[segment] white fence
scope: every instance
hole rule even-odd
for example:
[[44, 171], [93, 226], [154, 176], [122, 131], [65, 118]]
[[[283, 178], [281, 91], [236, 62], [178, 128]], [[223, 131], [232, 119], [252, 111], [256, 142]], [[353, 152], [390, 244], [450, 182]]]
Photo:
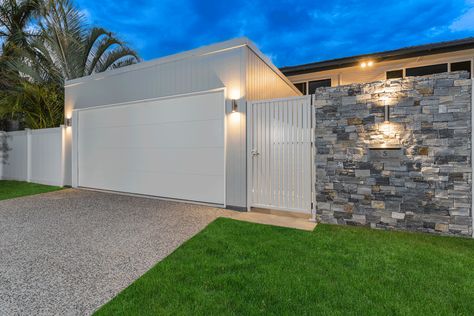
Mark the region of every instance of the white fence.
[[35, 130], [30, 130], [11, 132], [0, 132], [0, 179], [24, 181], [50, 185], [60, 186], [64, 186], [64, 153], [65, 129], [62, 125], [61, 127]]

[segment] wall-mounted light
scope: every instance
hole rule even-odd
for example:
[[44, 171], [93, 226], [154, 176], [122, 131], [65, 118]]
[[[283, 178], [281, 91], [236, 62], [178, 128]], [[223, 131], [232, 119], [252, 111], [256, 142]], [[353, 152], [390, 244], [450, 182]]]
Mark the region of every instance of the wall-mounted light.
[[237, 112], [238, 106], [237, 101], [236, 99], [232, 99], [232, 113], [233, 113]]
[[390, 107], [388, 103], [388, 97], [384, 96], [382, 97], [384, 108], [384, 121], [383, 123], [379, 125], [379, 130], [386, 136], [390, 138], [396, 137], [395, 136], [396, 130], [392, 123], [390, 121]]
[[71, 127], [72, 125], [72, 118], [67, 118], [66, 117], [65, 122], [66, 127]]
[[389, 107], [386, 103], [384, 104], [385, 108], [384, 123], [389, 123], [390, 121], [390, 114]]

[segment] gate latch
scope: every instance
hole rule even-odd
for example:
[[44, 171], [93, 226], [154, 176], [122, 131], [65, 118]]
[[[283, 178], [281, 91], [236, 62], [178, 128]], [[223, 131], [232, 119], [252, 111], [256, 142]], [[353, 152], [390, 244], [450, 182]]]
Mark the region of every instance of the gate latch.
[[253, 157], [259, 156], [260, 153], [255, 149], [252, 149], [251, 153]]

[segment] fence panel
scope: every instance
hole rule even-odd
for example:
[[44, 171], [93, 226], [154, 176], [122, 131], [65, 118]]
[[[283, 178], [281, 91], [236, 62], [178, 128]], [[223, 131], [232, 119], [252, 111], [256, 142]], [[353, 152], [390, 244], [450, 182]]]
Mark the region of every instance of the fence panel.
[[63, 127], [45, 129], [10, 132], [1, 132], [0, 137], [0, 179], [9, 180], [25, 181], [43, 184], [60, 186], [64, 186], [64, 140], [65, 128]]
[[0, 160], [2, 167], [1, 179], [26, 181], [28, 176], [28, 140], [27, 131], [6, 132], [1, 132], [0, 142], [1, 150], [1, 158]]

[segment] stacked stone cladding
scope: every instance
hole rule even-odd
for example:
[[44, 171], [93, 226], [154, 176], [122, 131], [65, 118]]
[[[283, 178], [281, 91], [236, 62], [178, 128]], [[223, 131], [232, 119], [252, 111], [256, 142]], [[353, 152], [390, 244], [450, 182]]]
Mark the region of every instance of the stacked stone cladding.
[[[471, 184], [472, 178], [471, 153], [471, 119], [472, 83], [467, 72], [454, 72], [428, 76], [318, 89], [314, 97], [315, 118], [315, 174], [317, 219], [322, 222], [430, 232], [434, 233], [472, 236]], [[385, 105], [389, 108], [389, 122], [386, 122]]]

